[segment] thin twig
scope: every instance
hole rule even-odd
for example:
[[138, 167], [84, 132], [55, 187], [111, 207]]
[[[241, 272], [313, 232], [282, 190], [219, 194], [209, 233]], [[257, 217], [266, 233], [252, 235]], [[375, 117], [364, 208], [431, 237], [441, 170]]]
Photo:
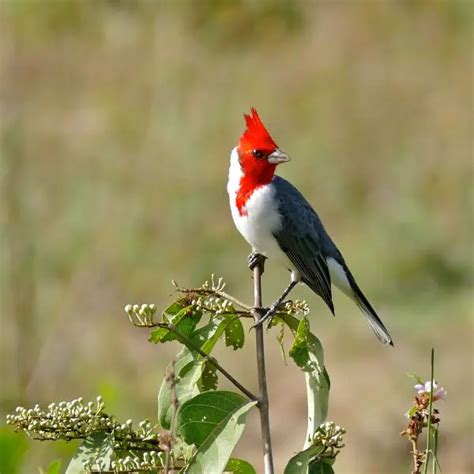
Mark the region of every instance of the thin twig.
[[258, 397], [240, 383], [225, 369], [220, 365], [214, 357], [211, 357], [184, 335], [180, 333], [174, 324], [154, 322], [156, 323], [139, 324], [133, 323], [136, 327], [145, 327], [149, 328], [154, 327], [158, 327], [166, 329], [174, 333], [181, 342], [189, 348], [196, 352], [211, 364], [235, 386], [251, 400], [254, 401], [259, 401]]
[[425, 463], [423, 473], [427, 474], [428, 470], [429, 459], [430, 453], [431, 436], [432, 428], [433, 399], [433, 395], [434, 387], [433, 389], [434, 379], [434, 347], [431, 350], [431, 382], [429, 402], [429, 410], [428, 425], [427, 440], [425, 456]]
[[412, 474], [422, 474], [420, 473], [421, 461], [420, 454], [417, 447], [417, 438], [411, 438], [412, 447], [413, 459], [414, 467], [414, 471], [412, 471]]
[[[274, 472], [271, 438], [269, 415], [269, 407], [266, 377], [263, 324], [259, 324], [255, 326], [258, 379], [259, 387], [259, 402], [260, 420], [262, 436], [262, 444], [264, 459], [264, 474], [273, 474]], [[262, 308], [262, 299], [261, 278], [264, 268], [264, 260], [255, 266], [253, 271], [254, 279], [254, 304], [255, 308]], [[254, 310], [254, 317], [257, 324], [263, 316], [262, 311]]]
[[[171, 452], [173, 447], [174, 441], [175, 430], [176, 416], [179, 406], [179, 402], [177, 397], [176, 388], [175, 360], [172, 361], [171, 369], [168, 374], [167, 377], [170, 383], [171, 393], [172, 415], [169, 436], [167, 442], [167, 449], [165, 457], [164, 474], [168, 474], [171, 456]], [[174, 473], [174, 467], [171, 467], [171, 473]]]
[[439, 424], [438, 424], [435, 430], [434, 435], [434, 448], [433, 453], [434, 461], [432, 465], [432, 474], [436, 474], [437, 470], [438, 462], [437, 456], [438, 444]]
[[[234, 309], [225, 314], [230, 314], [234, 315], [238, 317], [249, 318], [255, 318], [250, 310], [236, 310]], [[199, 308], [210, 313], [214, 313], [216, 311], [215, 310], [205, 305], [200, 305]]]
[[246, 304], [242, 302], [236, 298], [221, 290], [215, 290], [208, 288], [183, 288], [179, 286], [174, 280], [173, 283], [178, 291], [186, 294], [193, 293], [207, 296], [214, 295], [221, 297], [228, 300], [238, 306], [248, 311], [252, 311], [253, 308]]

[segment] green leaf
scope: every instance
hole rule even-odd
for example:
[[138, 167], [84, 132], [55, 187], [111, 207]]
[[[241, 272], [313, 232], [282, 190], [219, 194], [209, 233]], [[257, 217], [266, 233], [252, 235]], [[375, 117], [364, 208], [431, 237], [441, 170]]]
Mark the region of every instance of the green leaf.
[[321, 371], [318, 369], [311, 373], [305, 373], [307, 397], [308, 414], [307, 425], [307, 433], [304, 447], [307, 448], [316, 431], [320, 425], [326, 421], [328, 411], [329, 395], [329, 377], [325, 368]]
[[23, 433], [15, 433], [10, 426], [0, 427], [0, 473], [16, 474], [24, 471], [23, 468], [23, 461], [29, 445], [27, 436]]
[[243, 326], [239, 318], [235, 316], [231, 316], [230, 320], [225, 329], [225, 342], [226, 346], [231, 347], [235, 350], [242, 348], [244, 344], [245, 340], [245, 336]]
[[[203, 367], [201, 362], [197, 360], [197, 354], [190, 351], [188, 348], [184, 347], [179, 353], [175, 362], [176, 392], [179, 404], [181, 404], [190, 399], [199, 393], [199, 388], [197, 384], [202, 374]], [[172, 405], [172, 399], [171, 384], [165, 377], [162, 382], [158, 395], [158, 417], [161, 427], [165, 429], [170, 429], [171, 421], [174, 408]], [[171, 370], [173, 364], [169, 364], [167, 368], [167, 372]]]
[[196, 445], [198, 449], [186, 469], [186, 474], [219, 473], [223, 472], [234, 448], [240, 438], [245, 426], [246, 417], [249, 410], [256, 405], [257, 401], [249, 402], [239, 394], [225, 391], [212, 391], [198, 395], [184, 404], [178, 411], [176, 430], [178, 436], [182, 436], [187, 443]]
[[60, 474], [61, 472], [62, 461], [59, 459], [55, 461], [54, 461], [50, 464], [45, 472], [45, 474]]
[[212, 390], [216, 390], [218, 385], [218, 380], [217, 369], [213, 364], [208, 361], [204, 362], [204, 368], [202, 372], [200, 383], [200, 387], [202, 392]]
[[318, 460], [320, 461], [315, 461], [310, 464], [309, 467], [308, 474], [334, 474], [334, 470], [330, 464], [324, 460]]
[[[208, 364], [204, 362], [204, 358], [190, 347], [186, 347], [179, 353], [176, 361], [175, 372], [177, 378], [176, 389], [177, 397], [180, 405], [196, 395], [201, 391], [199, 387], [208, 388], [217, 388], [216, 381], [212, 382], [211, 378], [213, 369], [208, 368], [204, 382], [201, 378], [205, 369]], [[226, 328], [231, 321], [231, 318], [221, 315], [212, 319], [209, 323], [193, 332], [188, 338], [193, 344], [198, 347], [207, 354], [211, 354], [210, 353], [219, 339], [224, 333]], [[161, 425], [164, 429], [169, 429], [173, 410], [171, 402], [171, 388], [169, 382], [163, 381], [158, 396], [158, 418]], [[185, 345], [186, 341], [180, 341]]]
[[324, 366], [324, 355], [321, 343], [317, 337], [310, 332], [309, 322], [306, 317], [299, 321], [294, 317], [287, 315], [279, 315], [281, 320], [285, 322], [293, 331], [296, 329], [296, 333], [294, 341], [289, 353], [295, 362], [305, 373], [307, 395], [308, 417], [306, 438], [304, 447], [308, 448], [310, 442], [317, 428], [326, 420], [328, 409], [330, 383], [329, 376]]
[[107, 434], [102, 432], [94, 434], [85, 439], [72, 459], [67, 469], [65, 474], [83, 474], [85, 471], [84, 466], [84, 462], [91, 463], [95, 469], [109, 469], [113, 453], [113, 444], [110, 438]]
[[201, 348], [206, 354], [210, 354], [215, 345], [220, 338], [224, 333], [230, 321], [230, 318], [227, 318], [222, 315], [212, 318], [212, 324], [214, 324], [214, 328], [208, 333], [208, 337], [206, 338], [204, 343], [202, 344]]
[[[178, 355], [175, 364], [175, 376], [177, 377], [176, 388], [177, 397], [180, 405], [196, 395], [200, 392], [198, 384], [201, 378], [204, 368], [203, 357], [196, 352], [191, 348], [185, 346]], [[193, 344], [208, 354], [209, 354], [219, 338], [215, 336], [221, 324], [221, 319], [213, 319], [209, 323], [195, 331], [189, 338]], [[164, 429], [169, 429], [173, 410], [171, 402], [171, 390], [170, 383], [163, 379], [158, 396], [158, 418], [161, 425]], [[170, 364], [167, 370], [169, 370], [172, 364]]]
[[423, 384], [424, 386], [424, 381], [417, 375], [413, 373], [406, 373], [407, 376], [411, 378], [418, 384]]
[[313, 445], [301, 452], [291, 458], [284, 470], [284, 474], [306, 474], [313, 473], [313, 471], [309, 471], [310, 465], [313, 460], [322, 453], [323, 447], [319, 445]]
[[[163, 312], [163, 322], [173, 324], [179, 333], [188, 338], [194, 330], [202, 317], [202, 312], [194, 310], [192, 306], [187, 306], [173, 313], [168, 309], [171, 308], [176, 311], [179, 304], [175, 303]], [[149, 341], [153, 343], [161, 343], [175, 340], [179, 340], [179, 336], [174, 331], [170, 331], [169, 329], [160, 327], [151, 331], [149, 338]]]
[[285, 313], [276, 313], [272, 321], [272, 326], [278, 324], [278, 322], [280, 322], [284, 323], [289, 327], [293, 334], [294, 335], [296, 334], [298, 327], [299, 323], [299, 319], [289, 314]]
[[247, 399], [239, 394], [227, 391], [211, 391], [199, 394], [186, 402], [179, 408], [176, 423], [176, 433], [183, 437], [184, 441], [189, 444], [194, 444], [198, 447], [205, 441], [216, 427], [229, 415], [246, 403]]
[[280, 351], [285, 365], [287, 365], [287, 361], [285, 348], [284, 344], [285, 332], [285, 326], [286, 328], [284, 321], [279, 318], [274, 317], [271, 323], [271, 327], [276, 326], [280, 326], [279, 329], [278, 333], [276, 338], [279, 345]]
[[163, 310], [162, 314], [163, 318], [165, 318], [169, 321], [173, 321], [174, 318], [184, 309], [188, 308], [189, 306], [188, 302], [186, 299], [180, 298], [180, 299], [174, 302], [166, 308]]
[[315, 348], [310, 346], [314, 343], [309, 337], [309, 323], [307, 318], [303, 318], [299, 322], [296, 335], [293, 343], [290, 349], [289, 354], [298, 366], [304, 370], [309, 372], [314, 370], [315, 366], [310, 356], [310, 352], [315, 350]]
[[225, 467], [225, 472], [233, 474], [256, 474], [256, 471], [252, 465], [246, 461], [241, 459], [235, 458], [230, 458]]

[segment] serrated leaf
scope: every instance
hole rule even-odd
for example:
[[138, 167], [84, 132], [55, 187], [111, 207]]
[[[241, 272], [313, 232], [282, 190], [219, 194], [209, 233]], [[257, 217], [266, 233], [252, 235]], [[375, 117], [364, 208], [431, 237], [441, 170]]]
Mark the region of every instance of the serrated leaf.
[[313, 472], [308, 470], [311, 463], [315, 458], [321, 454], [323, 450], [322, 446], [314, 445], [300, 452], [291, 458], [284, 470], [284, 474], [308, 474]]
[[208, 361], [204, 362], [204, 367], [200, 381], [200, 387], [202, 392], [212, 390], [216, 390], [218, 385], [218, 380], [217, 369], [213, 364]]
[[256, 474], [256, 471], [252, 465], [248, 462], [244, 460], [236, 458], [230, 458], [225, 467], [225, 473], [236, 474]]
[[234, 448], [240, 438], [244, 428], [247, 414], [250, 409], [256, 405], [256, 401], [250, 402], [239, 394], [225, 391], [214, 391], [200, 394], [187, 402], [179, 409], [177, 416], [177, 434], [182, 437], [188, 443], [194, 444], [199, 448], [184, 472], [188, 474], [215, 473], [223, 472]]
[[81, 445], [69, 464], [65, 474], [83, 474], [85, 471], [84, 466], [84, 462], [91, 463], [95, 469], [99, 470], [101, 469], [96, 463], [101, 462], [108, 469], [110, 465], [113, 453], [113, 444], [109, 436], [105, 433], [101, 432], [92, 435], [86, 438]]
[[235, 350], [242, 348], [244, 344], [245, 340], [245, 336], [243, 326], [239, 318], [235, 316], [231, 316], [229, 321], [225, 328], [225, 342], [226, 346], [231, 347]]

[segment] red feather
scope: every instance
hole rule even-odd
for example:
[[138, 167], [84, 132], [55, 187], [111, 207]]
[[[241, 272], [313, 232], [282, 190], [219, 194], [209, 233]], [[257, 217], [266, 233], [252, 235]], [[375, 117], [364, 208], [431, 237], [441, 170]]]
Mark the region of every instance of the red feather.
[[[238, 149], [240, 163], [243, 173], [240, 183], [239, 190], [236, 197], [236, 205], [241, 215], [245, 214], [245, 205], [248, 200], [256, 189], [271, 182], [275, 171], [276, 165], [268, 162], [266, 158], [278, 147], [273, 140], [263, 124], [255, 108], [251, 108], [251, 115], [244, 114], [245, 121], [247, 127], [240, 139]], [[253, 150], [259, 150], [263, 155], [262, 159], [253, 157]]]

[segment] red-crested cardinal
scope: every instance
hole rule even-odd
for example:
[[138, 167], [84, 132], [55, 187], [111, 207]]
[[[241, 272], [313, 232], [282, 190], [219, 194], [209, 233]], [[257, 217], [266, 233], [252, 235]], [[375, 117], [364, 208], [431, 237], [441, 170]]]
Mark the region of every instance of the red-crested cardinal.
[[286, 180], [274, 174], [277, 165], [289, 161], [290, 157], [278, 147], [262, 123], [256, 110], [252, 108], [251, 115], [245, 115], [246, 129], [231, 154], [228, 183], [227, 187], [233, 219], [238, 230], [252, 247], [252, 252], [249, 258], [249, 265], [252, 269], [263, 258], [270, 258], [280, 262], [291, 272], [291, 282], [284, 292], [260, 320], [259, 324], [273, 315], [279, 306], [298, 282], [303, 282], [323, 299], [334, 315], [331, 286], [332, 283], [355, 302], [366, 316], [373, 330], [382, 343], [393, 345], [390, 335], [375, 311], [360, 289], [345, 262], [343, 256], [327, 233], [317, 214], [298, 190]]

